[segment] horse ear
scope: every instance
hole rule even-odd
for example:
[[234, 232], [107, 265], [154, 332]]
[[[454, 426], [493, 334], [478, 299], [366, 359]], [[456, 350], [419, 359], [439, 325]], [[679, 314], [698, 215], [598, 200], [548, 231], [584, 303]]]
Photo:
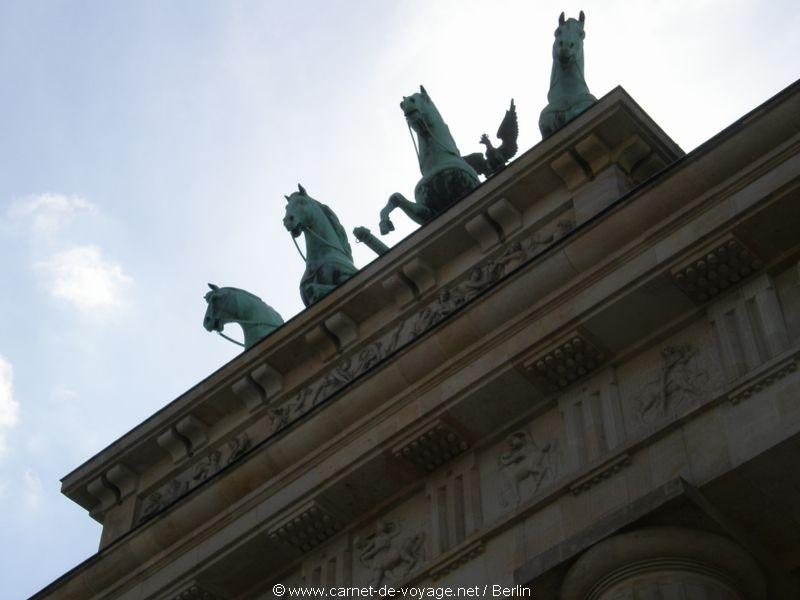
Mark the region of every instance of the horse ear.
[[559, 17], [559, 26], [563, 26], [565, 23], [565, 14], [566, 13], [562, 12]]
[[299, 192], [303, 195], [307, 195], [305, 188], [300, 184], [298, 182], [298, 188]]
[[284, 199], [285, 197], [287, 204], [290, 200], [290, 199], [288, 195], [284, 195]]
[[420, 84], [420, 92], [426, 96], [428, 96], [427, 92], [422, 84], [421, 86]]
[[583, 11], [581, 10], [579, 14], [579, 22], [581, 23], [582, 27], [585, 21], [585, 15]]
[[208, 283], [208, 286], [211, 290], [216, 291], [220, 288], [216, 285], [211, 283]]

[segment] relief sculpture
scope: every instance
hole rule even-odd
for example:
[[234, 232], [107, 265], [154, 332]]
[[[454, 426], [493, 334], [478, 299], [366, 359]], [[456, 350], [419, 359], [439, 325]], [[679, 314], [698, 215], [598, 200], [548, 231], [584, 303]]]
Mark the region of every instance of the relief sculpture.
[[[289, 425], [326, 400], [397, 350], [412, 342], [521, 265], [537, 256], [543, 248], [565, 236], [574, 226], [574, 221], [568, 217], [541, 228], [522, 239], [509, 243], [493, 257], [476, 266], [459, 282], [440, 291], [438, 296], [385, 332], [377, 339], [338, 361], [327, 373], [309, 383], [281, 403], [268, 408], [267, 413], [271, 420], [271, 431], [275, 432]], [[214, 450], [189, 470], [145, 497], [137, 519], [139, 523], [158, 513], [180, 496], [199, 485], [226, 465], [234, 461], [249, 448], [250, 442], [245, 436], [229, 441], [230, 445]], [[516, 502], [517, 488], [521, 480], [532, 476], [537, 482], [536, 489], [552, 476], [550, 443], [540, 450], [531, 441], [531, 452], [543, 462], [540, 467], [523, 467], [514, 447], [506, 456], [506, 464], [501, 460], [501, 468], [516, 482], [503, 494]]]
[[331, 396], [395, 351], [417, 338], [479, 295], [483, 291], [507, 275], [527, 260], [538, 254], [543, 247], [560, 239], [575, 226], [571, 217], [538, 230], [522, 240], [509, 243], [496, 257], [474, 267], [464, 279], [452, 286], [442, 289], [436, 298], [404, 319], [378, 339], [363, 347], [354, 354], [343, 358], [324, 375], [301, 389], [299, 393], [277, 406], [269, 409], [273, 432], [283, 428]]
[[678, 408], [698, 400], [709, 384], [709, 374], [699, 363], [699, 351], [689, 343], [675, 346], [669, 345], [664, 347], [661, 352], [663, 364], [659, 378], [648, 383], [640, 393], [637, 402], [640, 421], [650, 423], [675, 412]]
[[425, 535], [423, 531], [412, 535], [401, 537], [402, 525], [396, 522], [382, 521], [377, 523], [374, 533], [367, 535], [364, 539], [356, 540], [355, 546], [359, 551], [359, 561], [372, 572], [371, 586], [379, 587], [388, 578], [398, 582], [408, 575], [424, 558], [424, 547]]
[[557, 468], [556, 461], [556, 441], [551, 441], [539, 446], [527, 432], [519, 431], [509, 436], [506, 441], [508, 449], [497, 458], [502, 478], [502, 485], [500, 495], [501, 504], [505, 507], [513, 507], [518, 505], [520, 501], [520, 487], [523, 482], [530, 479], [533, 493], [553, 482], [555, 478]]
[[225, 443], [209, 452], [189, 468], [158, 488], [143, 499], [141, 505], [137, 519], [138, 523], [144, 522], [167, 507], [181, 496], [195, 488], [243, 455], [252, 446], [246, 432], [230, 439]]

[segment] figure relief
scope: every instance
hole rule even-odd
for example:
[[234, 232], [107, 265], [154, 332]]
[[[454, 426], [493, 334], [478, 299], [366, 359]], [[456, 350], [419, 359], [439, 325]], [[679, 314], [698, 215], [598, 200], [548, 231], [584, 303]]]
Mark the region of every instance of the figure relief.
[[251, 444], [248, 435], [243, 432], [240, 436], [232, 438], [228, 443], [228, 448], [229, 454], [226, 461], [226, 464], [230, 464], [234, 462], [244, 454], [249, 449]]
[[574, 219], [568, 218], [557, 221], [554, 229], [546, 227], [536, 232], [526, 240], [526, 247], [528, 255], [533, 256], [537, 254], [541, 249], [551, 244], [565, 236], [575, 227]]
[[675, 346], [667, 345], [660, 351], [663, 363], [659, 378], [648, 383], [638, 397], [639, 418], [644, 423], [651, 423], [672, 413], [682, 406], [698, 399], [707, 388], [710, 378], [709, 374], [699, 363], [699, 351], [689, 343]]
[[145, 520], [159, 512], [179, 497], [183, 495], [189, 488], [189, 483], [185, 481], [176, 480], [171, 481], [158, 490], [149, 495], [144, 501], [139, 518], [140, 522]]
[[359, 561], [372, 572], [371, 586], [379, 587], [387, 578], [397, 582], [402, 581], [424, 558], [424, 547], [425, 535], [423, 531], [412, 535], [401, 536], [403, 527], [401, 523], [390, 521], [379, 521], [376, 525], [374, 532], [361, 539], [355, 540], [355, 546], [359, 553]]
[[198, 462], [195, 466], [192, 473], [192, 481], [198, 484], [203, 482], [219, 469], [221, 457], [221, 452], [218, 450], [214, 450]]
[[236, 461], [250, 448], [251, 444], [248, 434], [244, 432], [213, 449], [191, 466], [179, 474], [173, 479], [162, 485], [143, 499], [137, 521], [140, 523], [160, 512], [180, 497], [189, 492], [220, 471], [223, 467]]
[[501, 504], [505, 507], [516, 507], [520, 501], [520, 487], [523, 482], [530, 479], [533, 493], [553, 482], [555, 478], [557, 469], [556, 458], [556, 440], [550, 441], [540, 447], [526, 431], [520, 431], [514, 433], [507, 438], [506, 443], [509, 449], [498, 456], [498, 463], [502, 479], [502, 485], [500, 493]]

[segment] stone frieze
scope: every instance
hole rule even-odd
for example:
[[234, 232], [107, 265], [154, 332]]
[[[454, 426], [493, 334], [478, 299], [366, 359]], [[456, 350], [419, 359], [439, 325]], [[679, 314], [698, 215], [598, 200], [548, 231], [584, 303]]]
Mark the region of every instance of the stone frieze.
[[341, 360], [324, 375], [313, 381], [280, 405], [269, 409], [273, 430], [276, 431], [288, 425], [336, 393], [349, 383], [369, 370], [378, 363], [422, 335], [522, 264], [532, 259], [545, 245], [555, 242], [571, 230], [575, 223], [567, 219], [536, 232], [524, 239], [507, 244], [497, 256], [474, 267], [466, 277], [453, 286], [441, 290], [438, 296], [418, 311], [401, 320], [397, 324], [374, 341]]
[[[506, 244], [495, 256], [474, 267], [467, 276], [454, 285], [441, 290], [438, 296], [424, 305], [421, 309], [402, 319], [377, 339], [340, 360], [321, 376], [278, 405], [267, 407], [272, 434], [290, 425], [395, 352], [411, 343], [521, 265], [531, 260], [546, 246], [565, 236], [574, 226], [574, 220], [566, 218], [542, 228], [522, 239]], [[136, 522], [143, 523], [220, 470], [223, 465], [221, 461], [224, 453], [226, 465], [240, 456], [252, 445], [245, 435], [246, 448], [238, 450], [234, 456], [223, 448], [215, 449], [194, 465], [147, 496], [141, 504]]]
[[141, 523], [153, 517], [182, 496], [198, 486], [222, 469], [236, 460], [250, 448], [251, 442], [245, 432], [216, 447], [191, 466], [172, 479], [144, 497], [138, 508], [136, 522]]

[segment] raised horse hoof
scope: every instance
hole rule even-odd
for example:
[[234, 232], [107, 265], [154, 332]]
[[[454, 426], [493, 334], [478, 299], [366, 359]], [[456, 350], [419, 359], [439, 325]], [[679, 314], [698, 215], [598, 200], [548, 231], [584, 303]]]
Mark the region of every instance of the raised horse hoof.
[[380, 231], [383, 236], [387, 234], [395, 229], [393, 223], [388, 219], [384, 220], [381, 220], [379, 225]]

